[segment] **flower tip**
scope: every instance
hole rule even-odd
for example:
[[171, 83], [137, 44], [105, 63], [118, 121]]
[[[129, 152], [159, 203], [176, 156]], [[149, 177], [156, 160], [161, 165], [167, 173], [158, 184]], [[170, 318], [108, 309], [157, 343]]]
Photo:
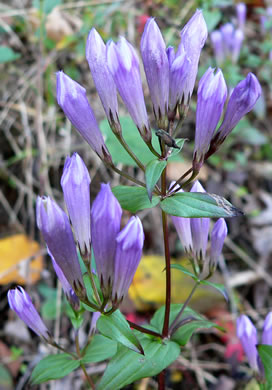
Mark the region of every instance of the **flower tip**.
[[93, 53], [93, 55], [98, 55], [98, 54], [105, 46], [104, 42], [100, 35], [94, 27], [89, 31], [88, 37], [86, 43], [86, 56], [87, 60], [91, 59], [91, 53]]
[[256, 329], [251, 320], [244, 314], [239, 317], [238, 317], [236, 322], [237, 328], [237, 336], [239, 339], [243, 337], [246, 334], [249, 338], [252, 334], [256, 334]]

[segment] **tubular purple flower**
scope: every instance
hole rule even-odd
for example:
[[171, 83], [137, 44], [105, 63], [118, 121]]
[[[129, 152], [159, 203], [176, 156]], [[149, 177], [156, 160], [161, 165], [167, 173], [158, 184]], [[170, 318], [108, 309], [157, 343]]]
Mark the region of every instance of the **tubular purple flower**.
[[110, 187], [110, 184], [101, 184], [101, 189], [94, 201], [92, 206], [91, 213], [92, 245], [98, 274], [101, 284], [102, 291], [106, 297], [109, 294], [112, 286], [114, 273], [114, 261], [117, 235], [120, 231], [122, 210], [118, 201], [113, 194]]
[[208, 35], [207, 27], [203, 16], [202, 11], [198, 10], [195, 13], [182, 30], [180, 35], [181, 37], [181, 41], [177, 53], [177, 57], [185, 50], [186, 55], [190, 61], [190, 65], [188, 73], [186, 79], [183, 92], [184, 104], [187, 105], [191, 97], [193, 91], [197, 73], [200, 54]]
[[231, 52], [232, 48], [234, 31], [234, 26], [230, 23], [226, 23], [228, 24], [223, 25], [220, 29], [222, 35], [223, 45], [224, 43], [225, 55], [228, 56], [232, 53]]
[[27, 293], [22, 287], [18, 286], [19, 287], [15, 289], [9, 290], [7, 295], [10, 308], [18, 315], [20, 319], [38, 335], [46, 341], [50, 341], [51, 337], [49, 331], [34, 306], [30, 297]]
[[264, 323], [263, 327], [262, 340], [262, 344], [272, 345], [272, 312], [269, 312], [266, 317]]
[[141, 258], [144, 240], [144, 234], [142, 225], [140, 219], [136, 216], [132, 216], [125, 227], [118, 235], [116, 239], [116, 247], [115, 260], [114, 277], [112, 293], [112, 300], [114, 305], [121, 302], [127, 293]]
[[[209, 232], [210, 220], [209, 218], [190, 218], [193, 247], [193, 251], [196, 258], [202, 263], [205, 258]], [[206, 192], [198, 180], [197, 180], [192, 187], [190, 192]]]
[[210, 261], [210, 269], [215, 270], [219, 257], [221, 254], [225, 238], [226, 238], [228, 232], [226, 223], [224, 219], [220, 217], [214, 225], [213, 229], [211, 233], [211, 240]]
[[146, 76], [149, 88], [155, 116], [158, 121], [165, 117], [167, 113], [169, 88], [169, 66], [165, 43], [159, 28], [153, 17], [149, 18], [145, 25], [145, 27], [141, 41], [141, 52]]
[[216, 61], [217, 65], [219, 65], [219, 66], [224, 62], [225, 58], [223, 41], [221, 32], [218, 30], [214, 30], [210, 35], [211, 40], [213, 48], [214, 54]]
[[186, 55], [184, 49], [180, 49], [180, 54], [178, 55], [172, 60], [172, 57], [170, 60], [173, 62], [169, 63], [170, 69], [170, 84], [169, 105], [169, 109], [173, 112], [177, 106], [182, 103], [184, 95], [184, 89], [186, 85], [186, 81], [190, 71], [192, 65], [190, 60]]
[[80, 302], [73, 289], [63, 273], [61, 269], [56, 262], [53, 256], [48, 249], [48, 252], [51, 258], [53, 267], [59, 280], [61, 284], [65, 295], [67, 299], [71, 305], [74, 310], [77, 311], [80, 309]]
[[236, 11], [238, 23], [239, 28], [242, 29], [244, 28], [246, 19], [247, 7], [245, 3], [238, 3], [236, 6]]
[[[190, 218], [185, 218], [181, 217], [171, 216], [171, 219], [176, 229], [179, 238], [185, 251], [188, 253], [191, 253], [193, 249], [192, 239], [191, 230]], [[170, 185], [170, 189], [171, 188], [174, 182], [173, 181]], [[184, 192], [181, 188], [178, 192]], [[175, 189], [174, 187], [173, 190]]]
[[93, 79], [95, 85], [110, 124], [119, 123], [118, 114], [117, 91], [116, 86], [107, 65], [106, 58], [106, 46], [103, 41], [101, 37], [94, 27], [92, 28], [88, 35], [86, 47], [86, 57], [89, 64], [90, 69]]
[[244, 351], [246, 355], [250, 366], [254, 371], [258, 371], [258, 367], [257, 358], [258, 354], [256, 346], [258, 343], [257, 332], [255, 327], [250, 320], [246, 315], [241, 315], [237, 320], [237, 335], [242, 345]]
[[128, 43], [124, 37], [121, 37], [119, 42], [115, 44], [111, 41], [107, 46], [107, 63], [120, 95], [124, 102], [143, 139], [147, 142], [151, 141], [151, 131], [149, 125], [147, 113], [144, 98], [140, 74], [139, 61], [136, 53], [133, 47]]
[[62, 109], [67, 117], [79, 132], [101, 159], [109, 163], [113, 163], [109, 152], [106, 146], [93, 112], [86, 96], [86, 90], [79, 84], [73, 80], [63, 72], [59, 71], [57, 74], [57, 100], [59, 105]]
[[219, 68], [214, 75], [214, 69], [209, 68], [202, 77], [199, 83], [197, 97], [196, 120], [195, 142], [194, 155], [194, 160], [193, 164], [195, 169], [198, 171], [203, 163], [205, 155], [209, 148], [210, 142], [212, 138], [223, 111], [224, 104], [227, 96], [227, 87], [221, 70]]
[[233, 37], [232, 50], [231, 56], [232, 58], [232, 62], [235, 63], [237, 62], [240, 54], [242, 43], [244, 39], [244, 34], [242, 30], [241, 29], [237, 29], [234, 33]]
[[249, 73], [246, 78], [237, 84], [232, 93], [229, 100], [224, 118], [222, 123], [218, 131], [213, 138], [212, 142], [214, 147], [217, 148], [224, 141], [227, 136], [233, 129], [244, 115], [251, 111], [261, 94], [261, 87], [255, 75], [251, 73]]
[[61, 181], [61, 185], [63, 190], [65, 202], [67, 207], [71, 222], [73, 226], [76, 239], [79, 245], [82, 255], [89, 254], [91, 253], [91, 233], [90, 210], [90, 183], [91, 181], [88, 170], [80, 156], [75, 152], [72, 157], [67, 157], [65, 163]]
[[94, 334], [96, 330], [96, 326], [97, 322], [101, 315], [101, 313], [99, 312], [93, 312], [91, 322], [89, 335], [93, 335]]
[[36, 209], [37, 215], [37, 224], [42, 233], [49, 250], [68, 281], [79, 297], [85, 293], [84, 285], [77, 254], [77, 252], [70, 224], [67, 216], [63, 210], [53, 201], [48, 197], [38, 197]]

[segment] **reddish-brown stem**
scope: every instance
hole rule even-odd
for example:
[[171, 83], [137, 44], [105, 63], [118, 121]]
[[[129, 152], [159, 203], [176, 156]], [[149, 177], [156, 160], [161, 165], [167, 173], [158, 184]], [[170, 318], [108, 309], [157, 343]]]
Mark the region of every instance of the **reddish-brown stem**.
[[165, 308], [165, 312], [163, 328], [163, 337], [168, 337], [169, 325], [170, 312], [171, 298], [171, 268], [170, 259], [169, 240], [168, 233], [167, 216], [166, 214], [163, 210], [162, 213], [163, 230], [164, 242], [165, 255], [166, 273], [166, 293]]
[[157, 337], [162, 338], [162, 335], [158, 333], [151, 330], [145, 328], [130, 321], [127, 321], [131, 327], [143, 333], [144, 333]]
[[158, 390], [164, 390], [165, 388], [165, 371], [162, 371], [158, 376]]

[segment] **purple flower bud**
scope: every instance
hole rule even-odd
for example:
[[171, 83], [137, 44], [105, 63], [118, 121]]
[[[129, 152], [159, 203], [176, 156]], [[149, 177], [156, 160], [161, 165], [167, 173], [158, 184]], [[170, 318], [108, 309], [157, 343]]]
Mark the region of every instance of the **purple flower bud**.
[[222, 250], [225, 238], [226, 238], [228, 232], [226, 223], [224, 219], [220, 217], [214, 225], [213, 229], [211, 233], [211, 241], [210, 262], [210, 267], [211, 269], [215, 269], [220, 255], [221, 255]]
[[184, 99], [184, 104], [187, 105], [191, 97], [193, 91], [197, 73], [200, 54], [208, 35], [207, 27], [205, 21], [203, 17], [202, 11], [198, 10], [195, 13], [182, 30], [180, 35], [182, 40], [178, 49], [177, 56], [179, 56], [182, 52], [184, 48], [186, 55], [190, 61], [190, 65], [185, 84], [183, 93]]
[[211, 40], [213, 48], [214, 54], [216, 61], [217, 65], [219, 65], [219, 66], [224, 62], [225, 58], [223, 41], [221, 32], [218, 30], [214, 30], [210, 35]]
[[124, 37], [121, 37], [119, 42], [115, 44], [111, 41], [107, 46], [107, 63], [120, 95], [122, 98], [131, 116], [144, 140], [148, 142], [151, 140], [151, 131], [149, 126], [147, 113], [144, 98], [140, 74], [139, 61], [136, 53], [133, 47], [128, 43]]
[[[188, 253], [192, 252], [193, 248], [191, 230], [190, 218], [185, 218], [181, 217], [171, 216], [171, 219], [176, 229], [179, 238], [185, 251]], [[170, 189], [171, 188], [174, 182], [173, 181], [170, 185]], [[181, 188], [178, 192], [184, 192]], [[174, 186], [173, 191], [175, 188]]]
[[244, 34], [242, 30], [241, 29], [237, 29], [234, 33], [233, 37], [232, 50], [231, 56], [232, 58], [232, 62], [235, 63], [237, 62], [240, 54], [242, 43], [244, 39]]
[[227, 136], [237, 124], [243, 116], [249, 112], [254, 106], [261, 94], [261, 87], [255, 75], [251, 73], [249, 73], [246, 78], [237, 84], [232, 93], [229, 100], [223, 122], [222, 123], [218, 131], [214, 137], [214, 142], [217, 147], [222, 143]]
[[117, 235], [116, 242], [115, 267], [114, 272], [114, 277], [112, 295], [112, 300], [114, 304], [122, 301], [123, 297], [127, 294], [130, 284], [131, 284], [142, 255], [142, 251], [144, 240], [144, 234], [142, 225], [140, 219], [136, 216], [132, 216], [122, 231]]
[[112, 161], [110, 154], [106, 146], [93, 112], [86, 96], [86, 90], [79, 84], [73, 80], [63, 72], [59, 71], [57, 74], [57, 100], [59, 105], [62, 109], [67, 117], [79, 132], [101, 159], [111, 163]]
[[99, 312], [93, 312], [91, 321], [90, 330], [90, 335], [93, 335], [94, 334], [96, 330], [96, 326], [97, 322], [101, 315], [101, 313]]
[[103, 106], [108, 119], [110, 123], [119, 123], [118, 114], [117, 91], [114, 81], [110, 72], [107, 65], [106, 58], [106, 46], [103, 41], [101, 37], [98, 33], [95, 28], [93, 28], [89, 33], [86, 46], [86, 56], [95, 85]]
[[53, 256], [48, 249], [48, 252], [51, 258], [53, 267], [59, 280], [60, 280], [64, 293], [67, 299], [73, 308], [74, 310], [78, 311], [80, 308], [80, 302], [73, 289], [63, 273], [61, 269], [56, 262]]
[[272, 312], [269, 312], [266, 317], [264, 323], [263, 327], [262, 340], [262, 344], [272, 345]]
[[170, 86], [169, 105], [169, 109], [173, 112], [177, 106], [183, 102], [184, 93], [184, 89], [186, 84], [187, 77], [191, 68], [191, 62], [186, 55], [184, 50], [180, 49], [180, 54], [175, 57], [174, 59], [170, 58], [171, 64], [169, 62], [170, 70]]
[[91, 233], [90, 210], [90, 183], [91, 181], [88, 170], [80, 156], [76, 152], [71, 158], [67, 156], [65, 163], [63, 173], [61, 180], [61, 184], [63, 191], [66, 204], [72, 225], [73, 225], [75, 236], [80, 248], [81, 254], [90, 254], [91, 250]]
[[238, 23], [239, 28], [242, 29], [244, 28], [246, 19], [247, 8], [245, 3], [238, 3], [236, 6], [236, 11]]
[[[205, 258], [208, 239], [210, 222], [210, 218], [190, 218], [191, 226], [192, 237], [193, 247], [193, 251], [196, 258], [202, 263]], [[190, 192], [206, 192], [202, 186], [199, 181], [195, 181], [194, 185], [192, 187]]]
[[255, 327], [250, 320], [246, 315], [241, 315], [237, 320], [237, 336], [239, 339], [249, 362], [250, 367], [255, 371], [258, 371], [258, 367], [257, 358], [258, 354], [256, 346], [258, 343], [257, 332]]
[[232, 53], [231, 52], [233, 42], [234, 26], [230, 23], [226, 23], [228, 24], [223, 25], [220, 29], [222, 36], [223, 43], [224, 45], [225, 55], [228, 56]]
[[227, 96], [227, 87], [222, 73], [220, 69], [214, 75], [214, 69], [209, 68], [202, 77], [199, 83], [197, 99], [196, 118], [195, 144], [194, 153], [194, 166], [198, 171], [204, 160], [204, 157], [210, 146], [210, 142], [212, 138], [223, 111], [224, 104]]
[[66, 278], [77, 294], [84, 294], [84, 286], [75, 244], [70, 224], [67, 216], [61, 208], [53, 201], [48, 197], [37, 197], [37, 224], [42, 233], [50, 252], [61, 269]]
[[91, 218], [92, 240], [93, 251], [96, 263], [97, 271], [101, 283], [101, 287], [105, 296], [109, 293], [113, 282], [114, 270], [114, 262], [116, 243], [116, 237], [120, 230], [122, 210], [118, 201], [113, 194], [109, 184], [101, 184], [101, 189], [93, 203], [91, 211]]
[[165, 43], [159, 28], [153, 17], [149, 18], [145, 26], [141, 41], [141, 52], [146, 76], [149, 88], [155, 116], [158, 121], [165, 116], [167, 112], [169, 88], [169, 66]]
[[19, 287], [15, 289], [9, 290], [7, 295], [10, 308], [18, 315], [20, 319], [38, 335], [47, 341], [49, 341], [51, 338], [49, 331], [34, 306], [30, 297], [27, 293], [22, 287], [18, 286]]

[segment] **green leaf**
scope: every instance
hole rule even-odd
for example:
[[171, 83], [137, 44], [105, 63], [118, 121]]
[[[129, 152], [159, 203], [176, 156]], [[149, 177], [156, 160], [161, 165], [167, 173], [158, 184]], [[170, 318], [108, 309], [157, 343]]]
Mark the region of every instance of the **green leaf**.
[[69, 302], [66, 302], [65, 310], [67, 315], [72, 323], [74, 329], [79, 329], [83, 322], [84, 318], [83, 316], [84, 310], [78, 312], [74, 311], [72, 307]]
[[50, 355], [44, 358], [37, 364], [32, 373], [31, 378], [31, 384], [39, 384], [50, 380], [57, 379], [61, 378], [67, 375], [76, 369], [80, 366], [80, 361], [72, 358], [69, 354], [62, 353], [55, 355]]
[[272, 347], [271, 345], [259, 344], [257, 347], [260, 357], [264, 367], [265, 373], [265, 378], [269, 387], [270, 389], [272, 385], [272, 369], [271, 371], [272, 363]]
[[110, 362], [98, 386], [98, 390], [118, 390], [131, 383], [132, 383], [141, 378], [155, 376], [177, 359], [180, 352], [180, 346], [173, 342], [166, 339], [163, 343], [161, 340], [153, 340], [145, 336], [141, 336], [141, 342], [143, 346], [145, 355], [141, 356], [133, 351], [129, 351], [119, 344], [117, 353]]
[[[122, 133], [125, 140], [131, 149], [143, 164], [145, 165], [149, 162], [154, 159], [154, 155], [150, 151], [141, 137], [138, 130], [130, 117], [125, 116], [120, 118], [120, 122], [122, 127]], [[116, 138], [111, 129], [106, 118], [99, 123], [99, 125], [101, 130], [106, 139], [106, 144], [112, 156], [114, 163], [122, 163], [129, 166], [137, 166], [137, 165], [124, 149]], [[158, 151], [160, 150], [159, 142], [157, 137], [153, 132], [152, 143], [154, 148]], [[178, 155], [173, 152], [169, 159], [172, 161], [180, 161], [181, 159]], [[177, 142], [178, 146], [180, 144]]]
[[85, 364], [90, 363], [93, 363], [103, 361], [110, 358], [116, 354], [117, 348], [117, 343], [109, 338], [99, 334], [100, 335], [95, 335], [94, 337], [88, 346], [85, 351], [84, 357], [80, 360]]
[[203, 279], [200, 283], [200, 284], [205, 285], [212, 287], [221, 293], [228, 302], [228, 295], [225, 286], [222, 284], [211, 282], [204, 280]]
[[[43, 318], [47, 320], [52, 320], [56, 318], [57, 314], [57, 308], [56, 301], [56, 297], [51, 297], [53, 298], [48, 298], [43, 304], [41, 308], [41, 313]], [[62, 300], [61, 303], [60, 311], [62, 314], [64, 307], [64, 303]]]
[[105, 315], [101, 314], [101, 315], [97, 322], [97, 327], [100, 332], [111, 339], [117, 341], [125, 346], [130, 349], [138, 353], [143, 353], [142, 346], [137, 338], [134, 334], [125, 318], [119, 310], [116, 310], [113, 314], [109, 315]]
[[152, 200], [152, 193], [155, 186], [167, 164], [167, 162], [168, 161], [155, 159], [151, 161], [147, 164], [145, 173], [146, 187], [149, 199]]
[[112, 189], [113, 194], [115, 195], [119, 202], [122, 208], [131, 212], [132, 213], [136, 213], [137, 211], [156, 206], [160, 200], [159, 196], [154, 195], [151, 203], [147, 193], [146, 188], [133, 186], [134, 187], [126, 186], [117, 186]]
[[195, 280], [199, 280], [198, 279], [194, 274], [184, 267], [182, 265], [178, 264], [171, 264], [171, 268], [180, 270], [182, 272], [187, 275], [191, 277]]
[[168, 197], [161, 201], [160, 205], [163, 211], [170, 215], [189, 218], [212, 217], [230, 217], [237, 216], [242, 214], [240, 210], [235, 207], [224, 198], [213, 194], [193, 192], [184, 192], [180, 193], [176, 193], [175, 195]]
[[20, 54], [13, 51], [10, 47], [1, 45], [0, 48], [0, 63], [4, 63], [14, 61], [22, 56]]
[[[212, 322], [207, 320], [199, 314], [190, 308], [186, 307], [182, 315], [180, 320], [183, 320], [187, 318], [192, 318], [194, 320], [181, 326], [171, 337], [171, 340], [176, 342], [180, 345], [184, 346], [190, 339], [193, 333], [197, 330], [201, 328], [210, 328], [214, 327], [219, 328], [216, 324]], [[157, 310], [152, 319], [150, 323], [151, 325], [155, 326], [158, 332], [162, 332], [163, 325], [164, 319], [165, 308], [164, 306]], [[172, 323], [180, 311], [183, 305], [181, 304], [171, 304], [170, 319], [170, 324]]]

